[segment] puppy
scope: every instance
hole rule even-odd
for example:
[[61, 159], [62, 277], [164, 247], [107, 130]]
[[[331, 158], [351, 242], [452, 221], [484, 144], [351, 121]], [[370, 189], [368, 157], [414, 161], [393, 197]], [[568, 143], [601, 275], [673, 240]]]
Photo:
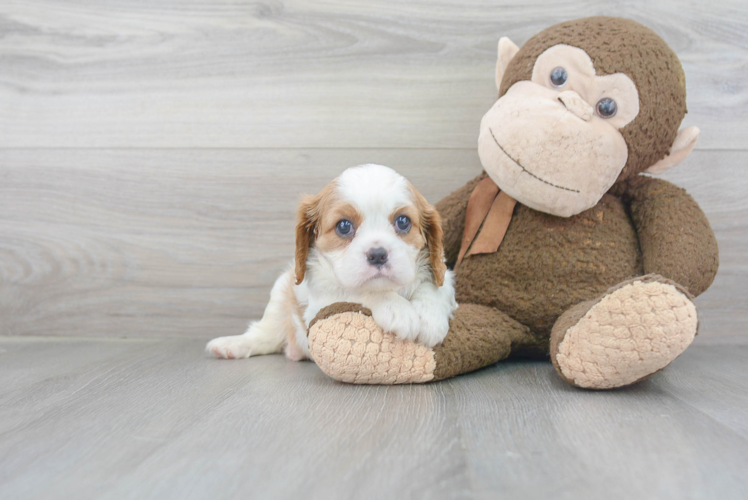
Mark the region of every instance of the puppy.
[[371, 310], [374, 321], [383, 329], [403, 339], [414, 340], [431, 347], [441, 342], [448, 332], [450, 318], [456, 308], [452, 271], [447, 270], [443, 257], [441, 220], [438, 213], [406, 179], [388, 167], [369, 164], [347, 169], [315, 196], [308, 197], [301, 202], [297, 219], [295, 264], [277, 279], [272, 289], [269, 302], [260, 321], [252, 323], [243, 335], [216, 338], [207, 344], [206, 351], [219, 358], [241, 358], [284, 351], [289, 360], [311, 359], [307, 339], [308, 325], [321, 309], [336, 302], [360, 303]]

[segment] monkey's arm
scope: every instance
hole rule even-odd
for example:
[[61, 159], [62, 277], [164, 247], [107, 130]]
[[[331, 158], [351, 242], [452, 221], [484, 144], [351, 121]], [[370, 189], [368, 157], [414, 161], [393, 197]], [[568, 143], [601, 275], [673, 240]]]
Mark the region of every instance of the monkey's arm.
[[696, 297], [711, 285], [717, 272], [719, 262], [717, 241], [705, 215], [692, 197], [683, 189], [663, 180], [639, 175], [623, 183], [617, 194], [630, 206], [630, 214], [637, 232], [643, 257], [644, 272], [659, 274], [684, 286]]
[[484, 172], [470, 181], [464, 186], [444, 198], [435, 205], [436, 208], [442, 218], [443, 229], [444, 233], [443, 246], [448, 267], [453, 269], [458, 255], [465, 224], [465, 217], [468, 201], [472, 192], [479, 181], [488, 175]]

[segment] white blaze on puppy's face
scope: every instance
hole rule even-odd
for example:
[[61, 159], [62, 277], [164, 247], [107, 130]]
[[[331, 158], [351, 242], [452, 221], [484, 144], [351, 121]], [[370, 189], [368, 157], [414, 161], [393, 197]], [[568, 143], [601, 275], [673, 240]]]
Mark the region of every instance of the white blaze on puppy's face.
[[334, 194], [321, 212], [314, 246], [322, 258], [328, 261], [338, 281], [344, 288], [366, 291], [394, 290], [409, 284], [416, 278], [419, 256], [427, 241], [421, 231], [421, 216], [413, 190], [407, 180], [389, 168], [376, 165], [366, 165], [346, 170], [334, 183]]

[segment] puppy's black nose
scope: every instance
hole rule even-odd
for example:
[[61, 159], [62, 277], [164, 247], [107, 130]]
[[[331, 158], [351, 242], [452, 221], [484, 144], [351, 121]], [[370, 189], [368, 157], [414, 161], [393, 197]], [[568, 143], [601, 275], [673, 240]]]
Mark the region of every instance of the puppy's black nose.
[[381, 247], [369, 249], [366, 254], [368, 263], [375, 266], [380, 267], [386, 263], [388, 258], [388, 253], [384, 248]]

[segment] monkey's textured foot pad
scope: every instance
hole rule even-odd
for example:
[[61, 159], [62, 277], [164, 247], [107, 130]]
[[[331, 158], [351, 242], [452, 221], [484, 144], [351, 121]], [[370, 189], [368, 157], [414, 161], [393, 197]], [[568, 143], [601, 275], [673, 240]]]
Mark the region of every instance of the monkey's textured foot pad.
[[396, 338], [393, 334], [385, 332], [374, 322], [369, 311], [359, 305], [344, 303], [333, 304], [335, 309], [327, 308], [320, 313], [310, 326], [308, 337], [310, 351], [314, 360], [323, 372], [332, 378], [344, 382], [356, 384], [393, 384], [424, 383], [433, 380], [436, 366], [434, 351], [422, 345]]
[[698, 324], [697, 311], [687, 292], [680, 287], [658, 276], [651, 276], [631, 280], [610, 291], [599, 299], [580, 304], [563, 314], [553, 327], [551, 353], [554, 365], [565, 380], [579, 387], [597, 389], [606, 389], [625, 386], [637, 382], [666, 367], [690, 345], [697, 331]]

